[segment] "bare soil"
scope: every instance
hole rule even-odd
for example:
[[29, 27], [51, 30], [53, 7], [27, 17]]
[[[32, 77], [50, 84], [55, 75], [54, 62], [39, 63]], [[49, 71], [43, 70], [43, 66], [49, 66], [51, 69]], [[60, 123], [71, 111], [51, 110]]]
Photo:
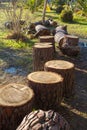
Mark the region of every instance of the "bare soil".
[[[81, 48], [81, 51], [78, 57], [71, 58], [63, 55], [57, 50], [56, 55], [56, 59], [63, 59], [74, 63], [75, 65], [75, 93], [71, 98], [65, 99], [64, 100], [61, 104], [60, 108], [57, 111], [63, 115], [70, 124], [71, 128], [70, 130], [87, 130], [87, 48]], [[27, 78], [26, 78], [29, 73], [33, 71], [32, 51], [31, 49], [23, 50], [24, 49], [18, 50], [14, 50], [10, 48], [0, 48], [0, 85], [1, 87], [9, 83], [16, 83], [27, 84]], [[15, 67], [16, 69], [16, 74], [10, 73], [5, 72], [5, 69], [11, 67]]]

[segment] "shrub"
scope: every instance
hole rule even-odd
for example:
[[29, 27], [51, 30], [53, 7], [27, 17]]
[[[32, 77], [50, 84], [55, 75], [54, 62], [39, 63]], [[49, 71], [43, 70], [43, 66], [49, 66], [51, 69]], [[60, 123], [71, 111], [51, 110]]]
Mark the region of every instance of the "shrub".
[[62, 5], [58, 5], [56, 9], [56, 13], [59, 13], [59, 15], [64, 8]]
[[60, 15], [61, 20], [64, 22], [72, 22], [73, 20], [73, 12], [70, 10], [62, 10], [61, 14]]

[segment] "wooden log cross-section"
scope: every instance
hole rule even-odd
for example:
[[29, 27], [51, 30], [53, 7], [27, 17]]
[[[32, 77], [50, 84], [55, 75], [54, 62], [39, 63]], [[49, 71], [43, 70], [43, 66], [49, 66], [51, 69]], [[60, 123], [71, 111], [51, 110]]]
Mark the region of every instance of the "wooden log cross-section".
[[54, 109], [58, 108], [62, 100], [62, 94], [63, 80], [62, 76], [52, 72], [38, 71], [31, 73], [28, 75], [28, 83], [34, 91], [35, 93], [35, 104], [36, 108], [39, 108], [45, 110]]
[[36, 44], [35, 46], [34, 44], [33, 51], [33, 70], [36, 71], [40, 70], [44, 70], [44, 63], [50, 60], [52, 60], [54, 55], [53, 46], [48, 44]]
[[74, 93], [75, 88], [74, 87], [74, 64], [70, 62], [62, 60], [52, 60], [47, 62], [46, 61], [44, 68], [45, 71], [50, 71], [55, 72], [59, 74], [61, 74], [64, 79], [63, 88], [63, 96], [68, 97], [72, 96]]
[[22, 120], [25, 115], [32, 111], [33, 107], [34, 99], [34, 94], [32, 89], [27, 86], [19, 84], [7, 84], [9, 85], [0, 88], [0, 130], [15, 130], [18, 126]]
[[54, 110], [45, 111], [41, 110], [38, 110], [34, 111], [25, 116], [23, 120], [16, 130], [70, 130], [70, 126], [66, 120], [65, 120], [63, 116], [62, 117], [59, 113], [52, 111]]
[[39, 38], [39, 42], [44, 43], [42, 42], [46, 43], [44, 42], [48, 42], [52, 43], [54, 51], [55, 53], [55, 45], [54, 36], [40, 36]]

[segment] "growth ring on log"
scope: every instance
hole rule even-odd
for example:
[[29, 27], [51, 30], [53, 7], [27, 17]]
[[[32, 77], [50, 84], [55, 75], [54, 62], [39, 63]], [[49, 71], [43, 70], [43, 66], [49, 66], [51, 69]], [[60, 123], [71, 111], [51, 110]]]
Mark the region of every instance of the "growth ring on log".
[[13, 83], [15, 84], [10, 84], [6, 86], [1, 87], [0, 90], [0, 130], [15, 130], [17, 126], [21, 121], [24, 116], [28, 113], [32, 111], [34, 98], [34, 94], [32, 89], [27, 86], [19, 84], [17, 84]]
[[50, 71], [55, 72], [59, 74], [61, 74], [64, 79], [63, 88], [63, 95], [67, 97], [72, 95], [74, 91], [74, 64], [70, 62], [62, 60], [53, 60], [46, 62], [44, 66], [44, 70], [46, 71]]
[[33, 90], [34, 90], [35, 94], [36, 98], [35, 96], [36, 102], [36, 107], [39, 108], [46, 110], [53, 108], [56, 109], [60, 104], [62, 100], [62, 92], [63, 82], [63, 78], [61, 77], [62, 76], [52, 72], [38, 71], [36, 72], [31, 73], [28, 75], [29, 87], [30, 85]]

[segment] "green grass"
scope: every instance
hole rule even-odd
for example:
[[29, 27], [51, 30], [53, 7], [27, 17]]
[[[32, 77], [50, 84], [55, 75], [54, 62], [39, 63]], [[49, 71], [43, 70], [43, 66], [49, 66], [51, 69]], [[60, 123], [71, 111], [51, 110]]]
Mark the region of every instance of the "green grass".
[[[74, 15], [74, 22], [72, 23], [67, 23], [61, 22], [60, 17], [56, 12], [52, 10], [51, 12], [47, 12], [46, 15], [46, 19], [48, 18], [52, 18], [56, 21], [57, 21], [59, 25], [67, 25], [68, 30], [69, 34], [77, 35], [78, 36], [82, 38], [87, 38], [87, 18], [80, 16]], [[30, 40], [26, 43], [19, 41], [19, 42], [14, 40], [10, 40], [6, 39], [6, 37], [9, 33], [9, 31], [4, 28], [4, 22], [5, 22], [7, 18], [4, 12], [3, 13], [3, 9], [0, 9], [0, 48], [1, 46], [10, 47], [15, 49], [19, 48], [17, 49], [32, 47], [35, 42], [37, 42], [37, 40], [36, 39], [32, 40]], [[27, 18], [28, 16], [27, 20], [27, 24], [29, 24], [29, 22], [33, 22], [38, 21], [42, 19], [42, 11], [41, 9], [33, 14], [30, 13], [30, 11], [25, 9], [23, 16], [24, 19], [26, 14]]]

